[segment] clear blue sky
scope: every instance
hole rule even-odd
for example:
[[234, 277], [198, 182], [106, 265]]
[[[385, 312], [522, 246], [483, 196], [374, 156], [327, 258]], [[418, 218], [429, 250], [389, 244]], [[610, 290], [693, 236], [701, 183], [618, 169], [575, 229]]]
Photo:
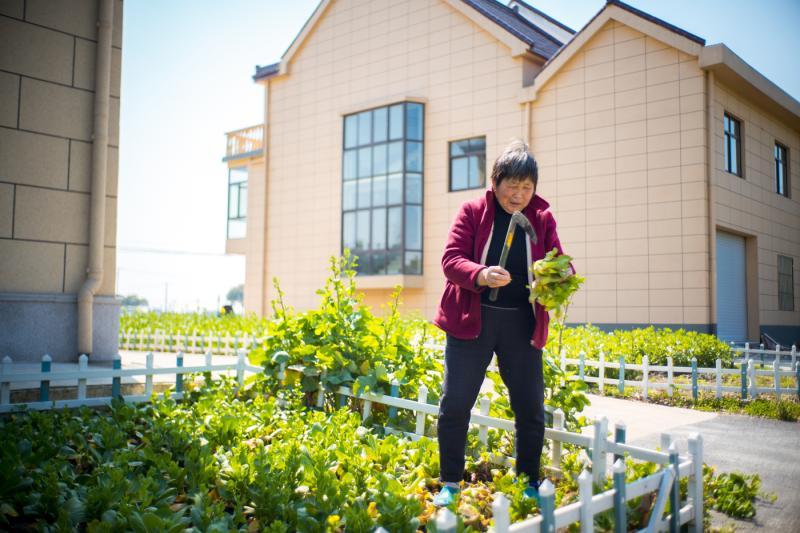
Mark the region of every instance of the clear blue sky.
[[[122, 76], [122, 95], [118, 216], [118, 293], [145, 296], [153, 306], [163, 307], [166, 293], [171, 309], [215, 308], [219, 298], [222, 302], [229, 288], [244, 281], [244, 258], [224, 256], [227, 188], [227, 167], [221, 161], [225, 148], [225, 132], [262, 122], [263, 90], [251, 80], [255, 65], [277, 62], [319, 2], [315, 0], [225, 0], [125, 1]], [[706, 39], [707, 44], [722, 42], [793, 97], [800, 100], [800, 70], [796, 56], [800, 50], [800, 0], [628, 0], [631, 5]], [[538, 8], [578, 31], [604, 6], [603, 0], [526, 0]], [[143, 249], [192, 252], [176, 254], [139, 251]]]

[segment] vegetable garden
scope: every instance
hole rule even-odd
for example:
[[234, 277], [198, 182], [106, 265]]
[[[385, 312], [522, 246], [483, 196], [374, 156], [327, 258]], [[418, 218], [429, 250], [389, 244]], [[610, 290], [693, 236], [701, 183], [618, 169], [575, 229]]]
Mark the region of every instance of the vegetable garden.
[[[368, 402], [369, 394], [420, 399], [433, 407], [439, 400], [442, 366], [436, 343], [442, 335], [422, 321], [401, 319], [399, 291], [379, 318], [360, 303], [348, 257], [331, 260], [331, 276], [320, 293], [319, 308], [297, 313], [287, 306], [279, 287], [271, 319], [163, 317], [177, 328], [194, 327], [223, 334], [248, 333], [259, 340], [248, 344], [250, 363], [265, 369], [242, 382], [228, 378], [188, 380], [180, 401], [166, 393], [140, 405], [116, 400], [108, 408], [14, 413], [0, 419], [0, 438], [16, 445], [0, 447], [0, 527], [18, 530], [155, 531], [375, 531], [436, 531], [432, 496], [439, 488], [435, 426], [415, 412]], [[542, 463], [553, 488], [552, 499], [543, 498], [543, 509], [521, 494], [526, 484], [512, 474], [513, 437], [507, 429], [475, 428], [469, 434], [465, 488], [451, 510], [457, 514], [458, 531], [481, 531], [497, 525], [498, 492], [507, 499], [510, 522], [520, 522], [532, 516], [578, 516], [584, 530], [638, 529], [671, 513], [672, 501], [688, 502], [680, 518], [697, 513], [708, 526], [708, 509], [717, 508], [738, 517], [750, 511], [756, 492], [758, 479], [721, 477], [691, 457], [657, 452], [644, 453], [653, 460], [633, 460], [636, 450], [607, 440], [602, 423], [588, 454], [585, 435], [549, 442]], [[546, 402], [552, 412], [550, 436], [581, 427], [580, 412], [587, 402], [586, 384], [548, 357], [545, 367]], [[616, 471], [628, 484], [638, 481], [636, 496], [612, 509], [614, 480], [602, 465], [605, 450], [621, 456]], [[499, 376], [491, 372], [497, 395], [481, 402], [483, 416], [512, 419]], [[655, 498], [662, 472], [681, 471], [670, 501]], [[586, 514], [582, 502], [595, 499], [609, 504], [605, 512]], [[132, 316], [123, 327], [155, 327], [151, 317]], [[343, 386], [353, 393], [349, 400], [340, 394]], [[708, 487], [699, 497], [698, 478]], [[614, 511], [624, 510], [624, 523]], [[564, 329], [564, 343], [573, 341]], [[594, 469], [589, 479], [583, 471]]]

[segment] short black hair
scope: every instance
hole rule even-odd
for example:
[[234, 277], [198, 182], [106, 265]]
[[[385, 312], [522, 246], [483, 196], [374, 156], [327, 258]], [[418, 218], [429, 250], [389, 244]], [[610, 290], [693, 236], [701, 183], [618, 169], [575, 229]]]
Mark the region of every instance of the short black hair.
[[514, 140], [506, 147], [497, 159], [494, 164], [491, 177], [494, 186], [498, 186], [504, 179], [517, 180], [529, 180], [533, 182], [535, 188], [538, 183], [538, 165], [533, 155], [528, 149], [527, 144], [520, 140]]

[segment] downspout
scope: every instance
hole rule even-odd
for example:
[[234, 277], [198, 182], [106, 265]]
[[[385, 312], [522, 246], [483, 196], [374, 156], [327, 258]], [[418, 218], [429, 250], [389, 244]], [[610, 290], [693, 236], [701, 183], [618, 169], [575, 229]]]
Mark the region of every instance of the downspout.
[[708, 209], [709, 282], [710, 288], [709, 317], [711, 323], [715, 329], [714, 334], [716, 334], [717, 320], [717, 305], [716, 301], [717, 291], [716, 262], [716, 201], [715, 197], [716, 157], [715, 146], [716, 142], [715, 97], [715, 75], [713, 71], [705, 70], [706, 90], [706, 107], [707, 115], [706, 120], [707, 142], [707, 172], [708, 176], [707, 183]]
[[95, 66], [95, 81], [91, 195], [90, 204], [90, 226], [87, 277], [78, 293], [78, 353], [91, 355], [93, 350], [93, 299], [103, 280], [103, 268], [106, 186], [107, 148], [109, 136], [109, 101], [114, 0], [99, 0], [99, 15], [97, 23], [98, 39]]
[[268, 266], [268, 231], [269, 226], [267, 222], [269, 213], [269, 205], [270, 151], [271, 147], [270, 143], [271, 87], [271, 83], [268, 78], [264, 86], [264, 123], [263, 146], [264, 170], [264, 195], [261, 200], [264, 206], [263, 217], [263, 228], [261, 256], [261, 294], [259, 297], [259, 316], [266, 317], [270, 309], [268, 295], [269, 289]]

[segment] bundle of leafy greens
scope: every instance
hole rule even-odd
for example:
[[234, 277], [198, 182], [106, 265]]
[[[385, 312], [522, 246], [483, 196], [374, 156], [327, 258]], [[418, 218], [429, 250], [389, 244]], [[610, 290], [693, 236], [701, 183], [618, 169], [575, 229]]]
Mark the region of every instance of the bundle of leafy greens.
[[567, 312], [572, 296], [584, 282], [585, 278], [574, 274], [570, 264], [572, 257], [565, 254], [559, 254], [558, 248], [554, 248], [541, 259], [534, 262], [531, 268], [534, 275], [534, 281], [531, 288], [530, 302], [538, 301], [548, 311], [553, 311], [559, 326], [559, 332], [558, 355], [561, 351], [561, 337]]

